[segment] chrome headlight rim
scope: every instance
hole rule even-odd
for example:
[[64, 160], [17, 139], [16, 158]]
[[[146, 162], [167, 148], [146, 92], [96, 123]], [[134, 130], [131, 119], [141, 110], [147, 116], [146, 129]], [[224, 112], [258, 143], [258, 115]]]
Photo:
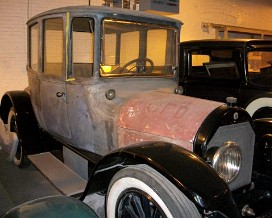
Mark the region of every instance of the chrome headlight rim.
[[224, 143], [219, 147], [217, 148], [213, 156], [211, 164], [212, 166], [223, 180], [228, 184], [229, 184], [234, 180], [236, 179], [240, 171], [242, 162], [242, 155], [240, 147], [238, 144], [232, 141], [229, 141]]

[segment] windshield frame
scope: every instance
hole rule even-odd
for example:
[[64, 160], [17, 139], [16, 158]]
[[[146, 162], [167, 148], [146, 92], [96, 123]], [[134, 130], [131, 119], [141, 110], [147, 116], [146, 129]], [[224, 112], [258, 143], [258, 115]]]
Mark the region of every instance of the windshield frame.
[[[178, 36], [179, 38], [178, 28], [172, 26], [145, 22], [131, 21], [123, 19], [103, 18], [101, 25], [101, 41], [100, 39], [101, 47], [100, 72], [101, 77], [144, 77], [173, 77], [176, 75], [178, 68], [178, 51]], [[115, 56], [113, 55], [114, 60], [114, 64], [108, 64], [105, 57], [106, 53], [105, 49], [106, 31], [105, 24], [106, 22], [119, 25], [120, 29], [120, 33], [114, 31], [113, 34], [120, 34], [133, 33], [133, 31], [126, 31], [134, 26], [134, 32], [139, 32], [139, 41], [135, 40], [135, 43], [129, 41], [130, 44], [134, 45], [139, 42], [138, 52], [138, 56], [136, 58], [132, 58], [123, 65], [120, 60], [122, 55], [124, 55], [121, 50], [121, 43], [119, 38], [119, 46], [116, 42], [115, 48], [119, 54], [119, 58], [115, 52]], [[143, 35], [141, 32], [144, 28], [146, 32], [153, 30], [165, 30], [167, 37], [170, 35], [172, 41], [169, 42], [166, 37], [165, 44], [165, 49], [164, 54], [165, 62], [160, 66], [162, 70], [158, 74], [159, 70], [153, 72], [154, 67], [157, 67], [151, 58], [147, 57], [148, 43], [148, 37]], [[145, 70], [139, 72], [139, 67], [146, 68], [146, 69], [151, 68], [148, 72]], [[133, 66], [129, 69], [124, 70], [123, 67], [126, 65]], [[116, 62], [116, 58], [119, 59], [119, 63]], [[159, 51], [155, 51], [159, 54], [162, 53]], [[111, 69], [106, 72], [107, 68]], [[139, 63], [145, 63], [141, 65]], [[129, 47], [128, 50], [129, 53]]]

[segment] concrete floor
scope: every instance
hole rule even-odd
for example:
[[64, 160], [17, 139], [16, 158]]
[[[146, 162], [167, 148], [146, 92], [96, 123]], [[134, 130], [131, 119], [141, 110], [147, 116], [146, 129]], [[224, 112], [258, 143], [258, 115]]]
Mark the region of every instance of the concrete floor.
[[[47, 196], [62, 195], [41, 173], [37, 170], [33, 164], [26, 168], [22, 169], [18, 168], [12, 161], [7, 160], [8, 156], [7, 153], [0, 149], [0, 216], [5, 213], [12, 208], [28, 201]], [[91, 207], [97, 214], [101, 218], [105, 218], [104, 209], [104, 205], [105, 197], [95, 194], [86, 198], [84, 202], [91, 206]]]
[[61, 193], [56, 189], [51, 184], [48, 180], [44, 178], [42, 174], [32, 165], [27, 168], [23, 169], [19, 169], [13, 162], [7, 161], [7, 155], [4, 151], [0, 150], [0, 216], [7, 211], [12, 208], [27, 201], [46, 196], [61, 195]]

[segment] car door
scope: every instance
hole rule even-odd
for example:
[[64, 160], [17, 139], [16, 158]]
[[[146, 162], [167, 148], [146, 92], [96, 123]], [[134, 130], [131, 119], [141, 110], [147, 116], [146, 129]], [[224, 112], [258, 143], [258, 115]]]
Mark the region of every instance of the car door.
[[93, 76], [94, 62], [94, 19], [91, 17], [82, 17], [75, 14], [71, 13], [70, 38], [70, 63], [69, 61], [70, 68], [66, 82], [66, 103], [68, 115], [68, 118], [71, 124], [70, 128], [72, 135], [70, 142], [74, 146], [93, 151], [93, 143], [95, 140], [94, 132], [95, 126], [92, 115], [90, 113], [89, 107], [94, 107], [94, 98], [97, 98], [90, 91], [96, 84], [90, 82]]
[[49, 18], [44, 20], [43, 25], [43, 39], [42, 72], [40, 76], [40, 91], [41, 111], [45, 127], [45, 129], [55, 135], [61, 136], [67, 138], [71, 138], [71, 134], [70, 127], [67, 115], [66, 97], [65, 72], [65, 54], [64, 56], [65, 46], [64, 33], [65, 25], [64, 27], [63, 17], [58, 17], [56, 18]]

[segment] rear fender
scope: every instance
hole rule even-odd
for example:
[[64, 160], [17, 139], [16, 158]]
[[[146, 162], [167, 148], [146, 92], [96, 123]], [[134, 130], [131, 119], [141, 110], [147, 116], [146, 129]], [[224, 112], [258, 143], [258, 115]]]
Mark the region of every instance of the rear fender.
[[236, 217], [237, 213], [230, 191], [227, 185], [210, 166], [195, 154], [179, 146], [173, 144], [161, 142], [145, 142], [143, 143], [119, 149], [111, 153], [100, 160], [93, 171], [81, 200], [83, 200], [86, 195], [97, 192], [105, 193], [112, 177], [120, 170], [130, 165], [145, 164], [155, 169], [169, 180], [193, 202], [200, 208], [203, 208], [214, 211], [219, 211], [231, 217]]
[[270, 109], [270, 113], [271, 112], [272, 104], [272, 98], [270, 97], [259, 97], [261, 98], [257, 98], [251, 101], [245, 108], [252, 117], [256, 117], [256, 118], [269, 113], [268, 111], [266, 112], [259, 109], [265, 108]]
[[17, 134], [19, 139], [24, 147], [27, 154], [31, 154], [36, 153], [41, 151], [39, 144], [39, 129], [38, 125], [32, 106], [29, 94], [25, 91], [10, 91], [5, 93], [1, 100], [0, 113], [1, 118], [5, 124], [8, 120], [8, 115], [11, 107], [13, 107], [15, 111], [16, 115], [16, 119], [18, 131]]

